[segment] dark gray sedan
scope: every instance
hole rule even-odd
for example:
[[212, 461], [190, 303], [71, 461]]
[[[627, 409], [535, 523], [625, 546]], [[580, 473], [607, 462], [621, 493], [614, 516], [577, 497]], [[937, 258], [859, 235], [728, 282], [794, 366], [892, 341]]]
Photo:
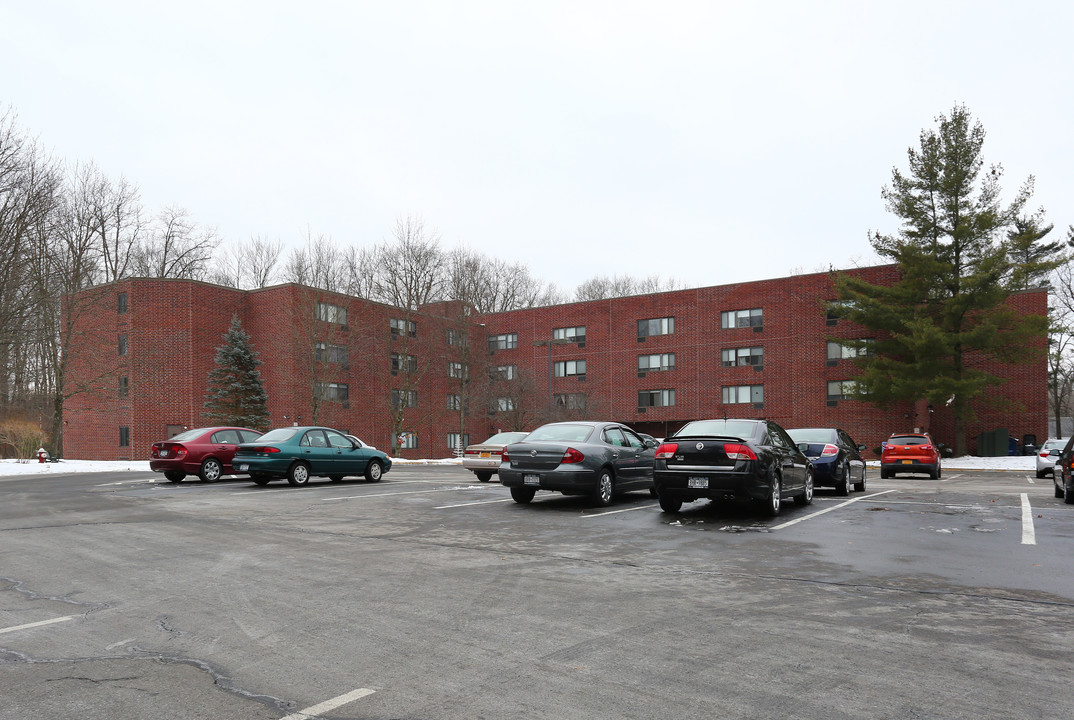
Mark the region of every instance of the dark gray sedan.
[[617, 493], [635, 490], [648, 490], [655, 495], [653, 474], [655, 441], [646, 441], [627, 426], [612, 422], [571, 421], [547, 424], [535, 430], [523, 441], [505, 446], [498, 474], [502, 485], [511, 489], [512, 498], [519, 503], [530, 503], [537, 490], [557, 491], [569, 495], [587, 495], [599, 506], [609, 506]]

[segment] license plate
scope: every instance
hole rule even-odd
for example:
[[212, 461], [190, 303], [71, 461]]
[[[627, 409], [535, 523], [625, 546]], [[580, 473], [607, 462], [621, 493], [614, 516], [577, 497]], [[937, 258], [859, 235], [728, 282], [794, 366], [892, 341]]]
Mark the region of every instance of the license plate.
[[523, 479], [524, 485], [530, 485], [539, 486], [540, 482], [540, 478], [539, 475], [524, 475]]
[[902, 464], [913, 464], [913, 461], [911, 460], [901, 460]]
[[159, 457], [168, 457], [170, 451], [166, 450], [162, 450], [160, 451], [159, 452]]
[[246, 464], [241, 464], [236, 467], [240, 471], [248, 471], [250, 465]]
[[708, 489], [709, 483], [708, 478], [702, 477], [688, 477], [688, 488]]
[[481, 452], [480, 455], [481, 458], [490, 458], [490, 456], [491, 456], [489, 452]]

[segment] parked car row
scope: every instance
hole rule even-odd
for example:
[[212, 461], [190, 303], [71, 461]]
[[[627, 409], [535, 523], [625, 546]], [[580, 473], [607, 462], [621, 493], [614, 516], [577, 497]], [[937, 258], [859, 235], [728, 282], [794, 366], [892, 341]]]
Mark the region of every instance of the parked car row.
[[150, 468], [174, 483], [180, 482], [188, 475], [197, 475], [205, 482], [215, 482], [224, 475], [247, 474], [257, 485], [265, 485], [275, 479], [286, 479], [291, 486], [306, 485], [312, 477], [325, 477], [338, 482], [349, 476], [361, 476], [370, 482], [378, 482], [393, 464], [386, 453], [364, 443], [359, 439], [331, 428], [310, 426], [286, 426], [263, 433], [246, 428], [226, 427], [199, 428], [186, 431], [166, 441], [154, 443], [151, 449]]

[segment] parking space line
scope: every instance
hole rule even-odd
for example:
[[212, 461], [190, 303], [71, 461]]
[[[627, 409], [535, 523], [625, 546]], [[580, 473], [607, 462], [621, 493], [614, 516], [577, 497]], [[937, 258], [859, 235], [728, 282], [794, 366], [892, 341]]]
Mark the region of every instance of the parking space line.
[[1035, 484], [1035, 480], [1031, 477], [1027, 475], [1026, 478], [1030, 484]]
[[869, 495], [853, 498], [828, 508], [809, 514], [809, 515], [786, 522], [771, 528], [772, 531], [783, 529], [846, 506], [851, 504], [890, 493], [897, 492], [897, 490], [893, 489]]
[[1032, 515], [1032, 509], [1027, 492], [1021, 494], [1022, 516], [1022, 544], [1032, 545], [1036, 545], [1034, 525]]
[[0, 628], [0, 634], [8, 633], [31, 628], [53, 624], [71, 620], [79, 616], [65, 616], [42, 621], [4, 628]]
[[501, 503], [508, 502], [513, 502], [512, 498], [503, 498], [501, 499], [480, 501], [442, 506], [437, 506], [432, 509], [447, 509], [477, 505]]
[[[295, 492], [295, 488], [290, 485], [274, 489], [253, 491], [249, 486], [246, 490], [229, 493], [232, 495], [246, 495], [254, 493], [259, 495], [271, 493], [290, 492]], [[458, 486], [459, 482], [452, 483], [444, 481], [407, 480], [403, 481], [393, 481], [385, 485], [392, 487], [405, 484], [451, 484]], [[347, 485], [330, 484], [322, 483], [316, 483], [311, 486], [304, 487], [322, 487], [326, 489], [345, 489]], [[488, 485], [471, 485], [464, 489], [473, 489], [491, 487]]]
[[603, 512], [587, 514], [583, 513], [582, 517], [599, 517], [608, 515], [628, 512], [637, 510], [650, 509], [659, 506], [656, 504], [650, 504], [641, 506]]
[[294, 713], [288, 715], [280, 720], [309, 720], [310, 718], [318, 716], [366, 696], [373, 694], [375, 691], [371, 689], [361, 688]]
[[326, 498], [321, 498], [320, 501], [325, 502], [356, 499], [415, 494], [424, 494], [448, 492], [455, 490], [460, 491], [475, 489], [484, 489], [480, 487], [474, 488], [450, 488], [415, 491], [393, 492], [352, 496], [346, 496]]

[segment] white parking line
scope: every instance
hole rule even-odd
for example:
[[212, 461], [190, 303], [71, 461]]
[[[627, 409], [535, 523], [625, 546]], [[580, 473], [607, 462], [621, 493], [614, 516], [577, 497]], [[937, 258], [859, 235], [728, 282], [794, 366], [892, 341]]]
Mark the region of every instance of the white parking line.
[[1027, 475], [1026, 478], [1030, 484], [1035, 484], [1035, 480], [1031, 477]]
[[772, 527], [771, 530], [778, 530], [786, 528], [832, 511], [860, 501], [890, 493], [899, 491], [894, 489], [880, 492], [851, 499], [825, 509], [812, 513], [809, 515]]
[[15, 626], [0, 629], [0, 634], [26, 629], [58, 623], [74, 619], [76, 616], [64, 616], [47, 620]]
[[471, 488], [445, 488], [443, 489], [437, 489], [418, 491], [390, 492], [375, 494], [368, 494], [356, 496], [347, 496], [327, 498], [321, 498], [320, 501], [325, 502], [355, 499], [415, 494], [424, 494], [448, 492], [455, 490], [468, 490]]
[[[295, 492], [295, 488], [289, 485], [275, 489], [254, 491], [249, 487], [245, 490], [229, 493], [233, 495], [248, 495], [256, 492], [258, 495], [271, 493], [290, 492]], [[394, 480], [386, 484], [390, 487], [406, 484], [451, 484], [458, 486], [458, 481], [451, 483], [447, 481], [409, 480], [401, 481]], [[343, 489], [349, 486], [334, 483], [330, 484], [320, 483], [316, 483], [308, 487], [322, 487], [326, 489]], [[491, 487], [487, 485], [471, 485], [468, 489]]]
[[309, 718], [314, 717], [333, 710], [339, 707], [374, 693], [374, 690], [362, 688], [326, 701], [286, 716], [280, 720], [309, 720]]
[[656, 504], [651, 504], [635, 507], [622, 509], [603, 512], [588, 514], [583, 514], [582, 517], [597, 517], [645, 509], [649, 509], [659, 506]]
[[1022, 515], [1022, 544], [1032, 545], [1036, 545], [1034, 525], [1032, 515], [1032, 509], [1027, 493], [1021, 493]]
[[514, 501], [510, 498], [481, 501], [442, 506], [437, 506], [432, 509], [447, 509], [477, 505], [501, 503]]

